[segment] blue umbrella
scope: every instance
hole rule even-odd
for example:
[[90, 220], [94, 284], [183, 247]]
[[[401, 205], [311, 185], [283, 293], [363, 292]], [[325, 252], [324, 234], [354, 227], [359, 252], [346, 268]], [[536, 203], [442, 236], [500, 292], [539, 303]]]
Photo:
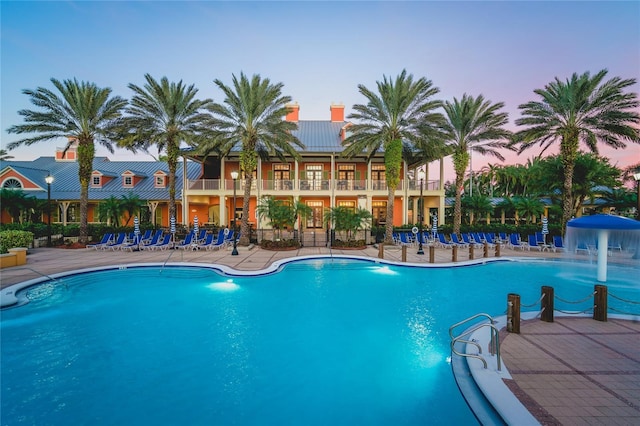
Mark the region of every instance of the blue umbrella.
[[432, 233], [433, 239], [435, 239], [437, 235], [438, 229], [438, 218], [437, 214], [434, 214], [432, 218]]
[[194, 234], [193, 238], [195, 243], [198, 243], [198, 239], [199, 227], [198, 218], [196, 214], [194, 217], [193, 234]]
[[542, 232], [544, 240], [544, 244], [546, 244], [546, 235], [549, 234], [548, 224], [548, 220], [546, 216], [543, 216], [542, 219]]
[[176, 220], [174, 216], [173, 215], [170, 219], [170, 232], [172, 235], [172, 240], [175, 241], [176, 225]]

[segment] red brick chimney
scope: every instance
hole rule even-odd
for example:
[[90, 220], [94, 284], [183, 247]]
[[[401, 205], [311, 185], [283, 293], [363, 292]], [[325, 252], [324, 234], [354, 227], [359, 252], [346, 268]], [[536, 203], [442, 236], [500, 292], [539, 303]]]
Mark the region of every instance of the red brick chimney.
[[334, 104], [332, 103], [330, 107], [331, 115], [331, 122], [344, 122], [344, 105], [342, 104]]
[[290, 109], [286, 116], [285, 120], [287, 121], [294, 122], [298, 122], [299, 120], [299, 106], [297, 102], [294, 104], [289, 104], [285, 106]]

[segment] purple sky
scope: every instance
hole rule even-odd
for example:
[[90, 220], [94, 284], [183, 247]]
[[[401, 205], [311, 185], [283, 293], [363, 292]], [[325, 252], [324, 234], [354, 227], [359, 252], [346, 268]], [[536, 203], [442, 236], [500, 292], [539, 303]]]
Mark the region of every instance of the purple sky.
[[[521, 104], [537, 98], [533, 91], [558, 77], [564, 80], [573, 73], [596, 72], [606, 67], [610, 77], [636, 78], [640, 76], [640, 2], [579, 2], [463, 1], [437, 2], [68, 2], [1, 2], [1, 100], [2, 148], [18, 137], [5, 132], [10, 125], [22, 123], [17, 111], [31, 106], [21, 89], [52, 88], [49, 78], [86, 80], [113, 89], [114, 94], [130, 98], [128, 83], [143, 84], [144, 73], [196, 85], [200, 96], [222, 101], [222, 96], [212, 83], [216, 77], [229, 84], [233, 73], [258, 74], [284, 84], [284, 92], [300, 104], [300, 120], [328, 120], [330, 103], [343, 102], [349, 115], [353, 104], [365, 102], [356, 87], [360, 83], [372, 89], [384, 75], [395, 77], [404, 68], [416, 77], [427, 77], [441, 90], [439, 98], [449, 100], [467, 93], [506, 103], [512, 130]], [[15, 159], [26, 160], [53, 154], [55, 147], [65, 144], [61, 139], [12, 150]], [[616, 165], [623, 167], [640, 160], [640, 145], [630, 145], [624, 150], [601, 150]], [[127, 150], [117, 150], [115, 156], [99, 149], [98, 155], [107, 155], [115, 161], [134, 158]], [[508, 162], [523, 163], [538, 152], [533, 149], [518, 157], [508, 154]], [[496, 159], [474, 155], [473, 166], [475, 170]], [[446, 178], [452, 178], [449, 160]]]

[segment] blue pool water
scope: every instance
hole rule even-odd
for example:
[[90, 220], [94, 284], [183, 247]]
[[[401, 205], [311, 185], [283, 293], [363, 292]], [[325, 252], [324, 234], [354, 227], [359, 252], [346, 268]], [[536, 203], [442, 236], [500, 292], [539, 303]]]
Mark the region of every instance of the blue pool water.
[[[448, 326], [481, 311], [500, 316], [505, 312], [507, 293], [521, 293], [523, 305], [538, 300], [542, 284], [554, 286], [556, 295], [569, 300], [582, 299], [593, 290], [596, 266], [555, 262], [498, 262], [478, 266], [427, 269], [384, 265], [367, 261], [318, 259], [290, 263], [277, 273], [253, 277], [226, 277], [213, 270], [188, 267], [131, 268], [68, 276], [61, 283], [40, 285], [27, 290], [31, 303], [1, 311], [1, 424], [218, 425], [377, 425], [472, 424], [476, 422], [456, 387], [448, 360], [450, 354]], [[628, 299], [639, 300], [638, 270], [609, 266], [609, 292]], [[561, 309], [582, 310], [591, 303], [557, 307]]]

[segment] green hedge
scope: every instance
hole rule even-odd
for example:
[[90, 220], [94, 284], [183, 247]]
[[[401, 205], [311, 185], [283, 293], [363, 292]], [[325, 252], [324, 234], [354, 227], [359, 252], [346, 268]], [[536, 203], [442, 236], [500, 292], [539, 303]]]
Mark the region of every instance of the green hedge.
[[0, 254], [8, 253], [8, 249], [19, 247], [30, 247], [32, 243], [34, 238], [34, 234], [28, 231], [10, 230], [0, 231]]

